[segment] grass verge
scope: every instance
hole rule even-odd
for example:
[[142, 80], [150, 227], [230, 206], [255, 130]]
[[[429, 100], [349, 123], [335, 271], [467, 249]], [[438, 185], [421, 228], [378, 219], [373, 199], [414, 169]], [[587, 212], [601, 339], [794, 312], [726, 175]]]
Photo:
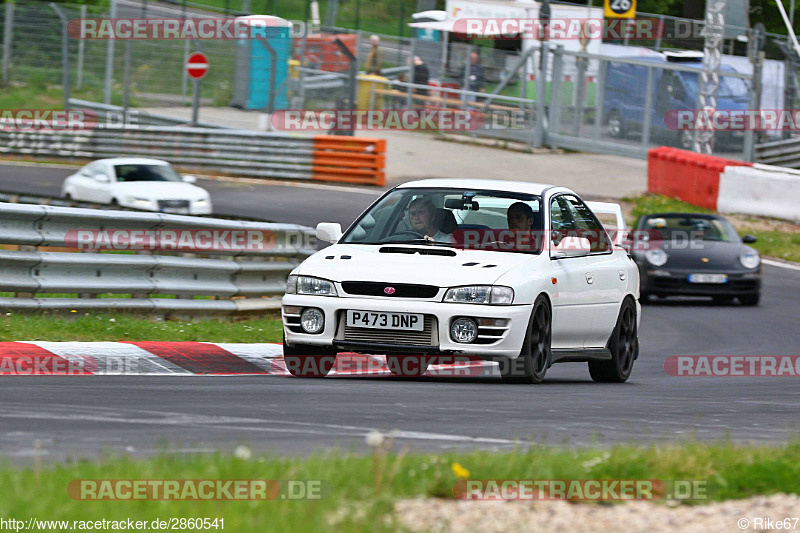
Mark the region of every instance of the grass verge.
[[262, 318], [239, 321], [226, 319], [195, 321], [159, 320], [127, 314], [80, 314], [64, 317], [51, 315], [8, 313], [0, 317], [3, 322], [0, 332], [0, 341], [110, 341], [185, 341], [247, 343], [282, 342], [282, 327], [280, 317], [275, 313]]
[[[728, 442], [639, 447], [623, 445], [607, 449], [567, 450], [541, 446], [529, 451], [419, 454], [394, 453], [389, 438], [369, 456], [328, 454], [306, 458], [252, 457], [248, 449], [238, 449], [234, 455], [221, 454], [186, 456], [165, 453], [147, 460], [109, 457], [101, 461], [20, 468], [9, 465], [0, 466], [0, 486], [5, 488], [0, 504], [0, 516], [27, 520], [30, 516], [50, 520], [144, 520], [179, 518], [223, 518], [226, 531], [378, 531], [399, 529], [390, 512], [395, 499], [414, 497], [453, 498], [453, 487], [460, 476], [470, 479], [514, 479], [561, 480], [578, 479], [677, 480], [706, 482], [708, 497], [698, 503], [781, 493], [800, 493], [800, 440], [776, 447], [738, 445]], [[230, 501], [84, 501], [69, 498], [66, 486], [75, 479], [219, 479], [320, 480], [324, 498], [318, 500]]]
[[[750, 245], [762, 255], [795, 262], [800, 262], [800, 225], [796, 225], [789, 222], [759, 217], [738, 215], [725, 215], [734, 226], [740, 235], [751, 234], [758, 239], [756, 243]], [[709, 213], [713, 211], [692, 205], [663, 195], [647, 194], [641, 196], [624, 198], [623, 201], [631, 204], [632, 209], [628, 222], [634, 228], [640, 217], [646, 214], [661, 212], [676, 212]]]

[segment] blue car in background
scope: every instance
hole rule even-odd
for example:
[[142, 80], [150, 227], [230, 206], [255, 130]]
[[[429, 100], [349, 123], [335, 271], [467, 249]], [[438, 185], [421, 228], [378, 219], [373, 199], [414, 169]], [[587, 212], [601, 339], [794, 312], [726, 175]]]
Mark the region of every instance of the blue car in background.
[[[628, 58], [664, 64], [680, 61], [682, 65], [696, 67], [697, 73], [659, 68], [654, 69], [653, 88], [653, 104], [651, 110], [651, 140], [691, 150], [695, 131], [670, 129], [665, 122], [665, 117], [670, 110], [697, 110], [698, 82], [702, 67], [702, 56], [690, 57], [688, 62], [686, 56], [668, 57], [637, 57]], [[603, 123], [607, 125], [607, 135], [616, 138], [624, 138], [634, 132], [641, 135], [645, 116], [647, 76], [648, 68], [642, 65], [618, 62], [610, 62], [607, 66], [603, 107]], [[731, 66], [722, 64], [717, 109], [730, 111], [747, 109], [749, 104], [749, 86], [742, 78], [724, 76], [724, 72], [736, 72]], [[714, 141], [725, 148], [738, 149], [743, 145], [744, 131], [718, 131]]]

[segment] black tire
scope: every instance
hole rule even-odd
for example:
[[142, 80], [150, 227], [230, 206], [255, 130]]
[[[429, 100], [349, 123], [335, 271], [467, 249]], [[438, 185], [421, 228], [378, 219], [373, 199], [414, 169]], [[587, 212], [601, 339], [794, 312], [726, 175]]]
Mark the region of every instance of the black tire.
[[752, 294], [742, 295], [738, 296], [738, 299], [742, 305], [747, 306], [758, 306], [760, 299], [760, 293], [754, 293]]
[[392, 373], [397, 376], [408, 377], [421, 377], [426, 373], [427, 369], [430, 364], [429, 357], [423, 356], [410, 356], [388, 355], [386, 357], [387, 366]]
[[515, 359], [511, 360], [507, 359], [499, 361], [502, 379], [505, 383], [520, 384], [538, 384], [542, 382], [551, 363], [552, 314], [547, 298], [541, 294], [535, 301], [520, 355]]
[[595, 382], [614, 383], [623, 383], [629, 378], [635, 360], [638, 356], [639, 349], [636, 307], [631, 299], [626, 299], [623, 303], [615, 327], [609, 340], [608, 347], [612, 355], [611, 361], [592, 361], [588, 363], [591, 377]]
[[612, 110], [607, 117], [606, 121], [607, 123], [607, 132], [610, 137], [615, 138], [621, 138], [625, 136], [625, 130], [623, 118], [619, 111]]
[[336, 352], [331, 348], [320, 346], [297, 344], [291, 346], [287, 345], [284, 337], [283, 351], [286, 368], [289, 373], [297, 377], [320, 378], [325, 377], [332, 369], [335, 363], [336, 356]]

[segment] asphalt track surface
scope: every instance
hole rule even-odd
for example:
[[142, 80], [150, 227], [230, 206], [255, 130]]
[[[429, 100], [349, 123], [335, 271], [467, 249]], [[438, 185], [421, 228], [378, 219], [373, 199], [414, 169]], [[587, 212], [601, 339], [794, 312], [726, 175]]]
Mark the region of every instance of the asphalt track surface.
[[577, 445], [722, 439], [729, 436], [737, 441], [782, 442], [800, 435], [798, 377], [671, 377], [664, 371], [664, 360], [671, 355], [797, 355], [800, 344], [797, 307], [800, 272], [766, 266], [763, 305], [753, 308], [684, 301], [645, 306], [640, 330], [641, 354], [628, 384], [594, 384], [584, 363], [553, 365], [543, 385], [507, 385], [494, 378], [429, 378], [341, 377], [318, 380], [276, 376], [201, 377], [129, 376], [61, 377], [55, 376], [3, 377], [0, 390], [0, 455], [23, 463], [34, 454], [33, 441], [39, 440], [50, 461], [73, 457], [95, 457], [105, 452], [145, 455], [168, 449], [180, 453], [201, 453], [230, 449], [239, 444], [274, 453], [303, 455], [325, 449], [364, 450], [364, 436], [373, 429], [395, 433], [398, 445], [407, 444], [415, 450], [502, 449], [546, 443]]
[[[738, 441], [783, 442], [800, 434], [798, 377], [671, 377], [664, 369], [664, 362], [670, 355], [800, 355], [800, 271], [765, 265], [762, 304], [756, 308], [683, 300], [644, 306], [640, 329], [641, 353], [628, 384], [593, 384], [584, 363], [554, 365], [542, 386], [510, 386], [494, 378], [428, 378], [342, 377], [312, 380], [280, 376], [201, 377], [129, 376], [61, 377], [57, 376], [3, 377], [0, 384], [0, 457], [26, 462], [36, 453], [32, 443], [37, 440], [50, 461], [73, 457], [96, 457], [105, 452], [145, 455], [167, 449], [183, 453], [205, 453], [246, 444], [258, 450], [301, 455], [328, 448], [364, 450], [364, 437], [370, 430], [394, 431], [398, 444], [409, 444], [414, 450], [503, 449], [544, 443], [578, 445], [732, 438]], [[206, 182], [220, 215], [233, 208], [244, 214], [259, 212], [271, 220], [312, 225], [324, 219], [349, 223], [377, 194], [336, 187], [322, 189], [279, 185]], [[0, 189], [52, 195], [70, 170], [2, 165], [0, 169]]]

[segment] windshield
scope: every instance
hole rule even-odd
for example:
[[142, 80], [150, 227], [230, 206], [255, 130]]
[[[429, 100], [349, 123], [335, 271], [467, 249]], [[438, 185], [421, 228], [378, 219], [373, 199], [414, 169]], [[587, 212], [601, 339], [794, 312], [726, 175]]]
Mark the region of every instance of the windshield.
[[707, 217], [697, 217], [682, 215], [657, 215], [644, 219], [641, 229], [649, 230], [651, 239], [669, 241], [701, 241], [740, 242], [739, 236], [733, 227], [726, 219]]
[[[718, 96], [726, 98], [737, 98], [748, 97], [749, 93], [748, 85], [743, 79], [726, 76], [721, 76], [720, 81]], [[698, 87], [699, 74], [695, 73], [683, 73], [683, 79], [687, 84], [690, 95], [697, 95]]]
[[537, 253], [541, 250], [540, 241], [542, 227], [540, 196], [505, 192], [459, 189], [426, 189], [396, 189], [385, 196], [362, 216], [344, 237], [342, 242], [350, 244], [417, 244], [472, 249]]
[[123, 164], [114, 166], [118, 183], [119, 182], [150, 181], [175, 182], [182, 182], [180, 175], [170, 166], [164, 165]]

